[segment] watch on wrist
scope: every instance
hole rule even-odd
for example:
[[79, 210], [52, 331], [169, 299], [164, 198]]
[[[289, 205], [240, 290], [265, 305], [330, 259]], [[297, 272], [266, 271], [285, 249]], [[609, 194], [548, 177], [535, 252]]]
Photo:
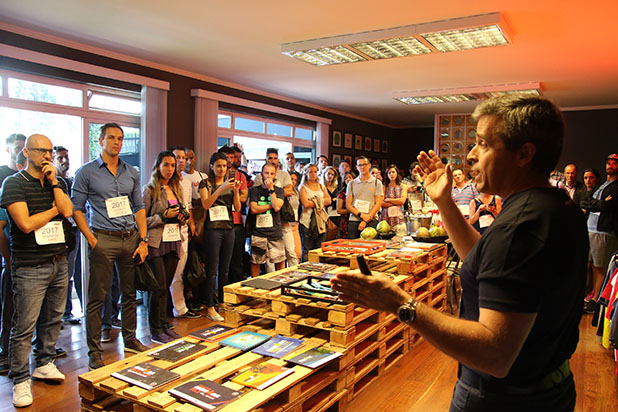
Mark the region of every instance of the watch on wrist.
[[399, 307], [397, 311], [397, 317], [399, 321], [403, 323], [410, 324], [415, 320], [416, 314], [416, 310], [419, 302], [412, 298], [409, 301]]
[[148, 237], [142, 237], [141, 239], [140, 237], [140, 242], [143, 242], [148, 243], [148, 239], [149, 241]]
[[275, 193], [275, 190], [274, 189], [270, 189], [269, 188], [268, 193], [271, 194]]

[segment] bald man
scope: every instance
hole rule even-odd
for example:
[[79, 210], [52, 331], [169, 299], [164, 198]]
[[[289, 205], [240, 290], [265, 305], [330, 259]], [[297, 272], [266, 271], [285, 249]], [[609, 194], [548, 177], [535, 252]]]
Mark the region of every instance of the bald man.
[[568, 164], [564, 169], [565, 182], [564, 186], [561, 186], [568, 194], [571, 199], [573, 199], [576, 192], [585, 192], [585, 188], [582, 182], [577, 180], [577, 168], [575, 164]]
[[11, 332], [9, 360], [13, 381], [13, 404], [17, 407], [25, 407], [33, 403], [30, 382], [30, 371], [29, 358], [32, 347], [32, 337], [36, 326], [36, 368], [32, 374], [34, 378], [62, 382], [65, 377], [54, 365], [56, 343], [61, 326], [67, 291], [68, 279], [67, 249], [62, 222], [64, 218], [71, 217], [73, 209], [64, 181], [57, 178], [56, 169], [52, 161], [53, 147], [51, 141], [45, 136], [36, 134], [28, 137], [23, 151], [26, 158], [26, 168], [6, 179], [0, 197], [0, 206], [7, 209], [10, 221], [10, 241], [11, 249], [14, 310], [13, 325]]

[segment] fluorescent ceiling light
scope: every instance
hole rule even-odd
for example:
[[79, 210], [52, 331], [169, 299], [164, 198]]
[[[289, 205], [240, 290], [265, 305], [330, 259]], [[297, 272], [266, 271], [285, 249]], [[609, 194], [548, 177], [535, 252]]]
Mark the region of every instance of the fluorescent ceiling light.
[[541, 95], [541, 90], [540, 83], [525, 83], [463, 88], [440, 89], [393, 93], [393, 98], [403, 103], [410, 104], [426, 104], [447, 103], [471, 101], [482, 100], [486, 100], [492, 97], [508, 94], [520, 94]]
[[399, 27], [290, 43], [281, 44], [281, 53], [317, 66], [383, 59], [433, 53], [457, 51], [509, 44], [504, 21], [499, 12]]

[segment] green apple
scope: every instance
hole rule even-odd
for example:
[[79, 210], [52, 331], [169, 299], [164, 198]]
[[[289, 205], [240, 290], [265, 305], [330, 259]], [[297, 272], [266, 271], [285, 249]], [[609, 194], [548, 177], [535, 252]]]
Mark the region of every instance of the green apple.
[[430, 237], [430, 233], [428, 229], [424, 227], [422, 227], [418, 229], [416, 235], [418, 237]]
[[365, 240], [371, 240], [375, 238], [377, 234], [377, 232], [374, 228], [370, 227], [366, 227], [361, 233], [361, 237]]
[[377, 225], [376, 229], [378, 233], [382, 234], [387, 233], [391, 230], [391, 228], [387, 221], [380, 221]]

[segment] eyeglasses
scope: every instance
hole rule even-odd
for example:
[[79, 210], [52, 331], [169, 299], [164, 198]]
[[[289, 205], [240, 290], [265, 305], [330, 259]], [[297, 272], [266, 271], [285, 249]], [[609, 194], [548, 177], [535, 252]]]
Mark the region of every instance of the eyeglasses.
[[28, 150], [31, 151], [29, 150], [35, 151], [41, 154], [44, 154], [49, 153], [51, 156], [53, 153], [53, 149], [37, 148], [35, 148], [27, 147]]
[[357, 164], [357, 166], [360, 166], [358, 167], [363, 166], [367, 166], [370, 164], [368, 163], [360, 163], [362, 164]]

